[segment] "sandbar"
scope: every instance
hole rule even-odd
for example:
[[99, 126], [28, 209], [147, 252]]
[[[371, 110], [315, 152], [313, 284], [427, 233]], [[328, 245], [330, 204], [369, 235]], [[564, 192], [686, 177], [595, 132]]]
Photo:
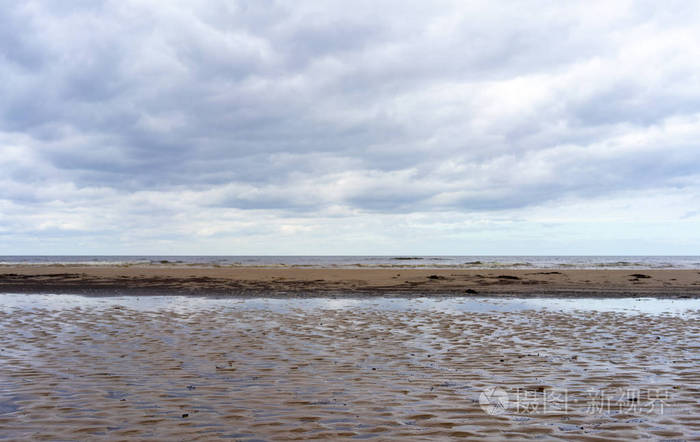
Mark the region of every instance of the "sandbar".
[[0, 293], [69, 293], [100, 296], [121, 295], [183, 295], [241, 297], [302, 297], [325, 296], [355, 297], [374, 296], [439, 296], [594, 297], [621, 297], [700, 298], [700, 269], [658, 269], [642, 270], [598, 269], [594, 270], [578, 269], [478, 269], [353, 268], [205, 267], [140, 265], [120, 266], [57, 265], [14, 265], [0, 267]]

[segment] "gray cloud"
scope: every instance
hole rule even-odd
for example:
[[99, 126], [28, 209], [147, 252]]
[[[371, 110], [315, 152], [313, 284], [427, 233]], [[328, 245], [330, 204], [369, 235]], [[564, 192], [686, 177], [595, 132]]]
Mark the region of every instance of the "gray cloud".
[[[0, 200], [13, 202], [3, 210], [51, 212], [50, 202], [60, 201], [74, 209], [122, 204], [123, 213], [137, 213], [129, 201], [145, 192], [159, 194], [169, 215], [195, 210], [273, 210], [281, 220], [288, 214], [424, 213], [450, 211], [466, 213], [534, 207], [563, 199], [611, 197], [635, 189], [683, 188], [696, 194], [700, 162], [700, 90], [699, 7], [689, 2], [613, 4], [606, 2], [556, 3], [536, 1], [496, 6], [489, 2], [380, 2], [195, 2], [180, 6], [167, 2], [41, 2], [3, 2], [0, 15], [0, 145], [3, 152]], [[180, 205], [174, 200], [187, 191], [195, 195]], [[120, 229], [106, 222], [103, 229]]]

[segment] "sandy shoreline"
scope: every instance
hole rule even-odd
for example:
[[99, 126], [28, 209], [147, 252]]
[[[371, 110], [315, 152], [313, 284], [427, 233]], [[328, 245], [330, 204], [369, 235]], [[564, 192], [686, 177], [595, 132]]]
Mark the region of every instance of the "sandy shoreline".
[[[12, 440], [209, 440], [220, 438], [239, 440], [307, 440], [372, 439], [376, 440], [533, 439], [591, 441], [649, 439], [695, 440], [700, 433], [699, 316], [695, 301], [685, 300], [690, 309], [676, 314], [519, 308], [515, 299], [393, 300], [374, 299], [354, 300], [218, 300], [175, 297], [155, 302], [156, 298], [95, 298], [73, 302], [57, 296], [0, 295], [0, 383], [0, 436]], [[504, 394], [503, 407], [498, 409], [483, 397], [496, 389]], [[629, 301], [631, 307], [664, 301]]]
[[481, 296], [598, 297], [700, 297], [700, 270], [675, 269], [631, 270], [574, 270], [530, 269], [524, 270], [406, 269], [366, 268], [362, 269], [234, 267], [120, 266], [52, 266], [19, 265], [0, 267], [0, 293], [71, 293], [97, 296], [167, 294], [207, 296], [245, 297], [370, 296], [420, 296], [431, 295], [454, 296], [477, 295]]

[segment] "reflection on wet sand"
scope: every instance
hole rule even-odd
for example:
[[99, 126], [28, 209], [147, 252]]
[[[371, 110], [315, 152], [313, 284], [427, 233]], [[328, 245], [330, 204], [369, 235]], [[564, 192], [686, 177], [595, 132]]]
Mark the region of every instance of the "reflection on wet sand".
[[[143, 438], [187, 440], [215, 438], [251, 439], [424, 438], [475, 437], [486, 438], [559, 438], [563, 440], [627, 440], [640, 437], [659, 439], [700, 438], [700, 311], [694, 309], [683, 313], [663, 314], [531, 309], [501, 309], [497, 311], [419, 308], [420, 301], [400, 300], [404, 308], [384, 308], [383, 304], [290, 304], [283, 309], [229, 302], [193, 304], [189, 307], [153, 303], [147, 308], [111, 303], [11, 305], [0, 311], [0, 435], [12, 439], [54, 439]], [[495, 386], [508, 394], [508, 407], [490, 415], [480, 398]]]

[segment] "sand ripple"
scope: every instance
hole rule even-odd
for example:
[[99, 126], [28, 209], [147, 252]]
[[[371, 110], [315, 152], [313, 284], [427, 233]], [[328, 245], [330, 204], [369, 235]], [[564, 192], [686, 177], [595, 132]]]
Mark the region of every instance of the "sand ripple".
[[[0, 436], [12, 439], [152, 439], [203, 440], [219, 437], [238, 439], [268, 439], [409, 438], [429, 440], [462, 437], [531, 439], [544, 437], [565, 440], [700, 439], [700, 314], [674, 315], [633, 315], [611, 312], [506, 311], [502, 312], [448, 312], [417, 310], [397, 311], [367, 308], [269, 310], [208, 308], [185, 310], [166, 308], [149, 311], [117, 306], [72, 308], [7, 309], [0, 312]], [[496, 386], [508, 394], [509, 406], [503, 414], [488, 414], [480, 402], [481, 394]]]

